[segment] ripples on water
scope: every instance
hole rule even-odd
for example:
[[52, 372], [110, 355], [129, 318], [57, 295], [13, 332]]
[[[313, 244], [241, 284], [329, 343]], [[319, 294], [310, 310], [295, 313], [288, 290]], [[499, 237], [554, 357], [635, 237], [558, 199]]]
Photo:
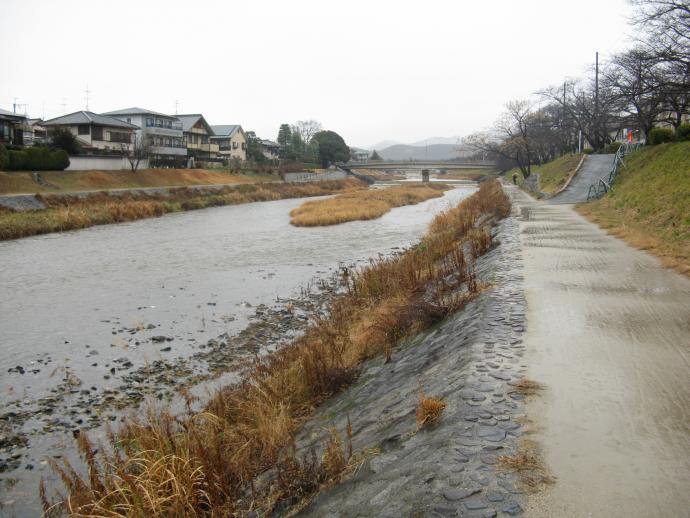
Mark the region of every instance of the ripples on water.
[[[106, 364], [125, 353], [113, 330], [153, 324], [155, 329], [140, 332], [144, 336], [163, 335], [183, 338], [172, 342], [172, 356], [190, 356], [195, 345], [226, 332], [235, 332], [245, 325], [252, 310], [246, 305], [271, 304], [276, 298], [293, 296], [316, 275], [329, 272], [341, 262], [356, 262], [418, 241], [433, 215], [471, 193], [474, 188], [463, 186], [421, 204], [394, 209], [382, 218], [327, 227], [291, 227], [287, 213], [305, 200], [296, 199], [222, 207], [167, 215], [159, 218], [0, 242], [0, 255], [2, 296], [0, 300], [0, 384], [3, 407], [16, 400], [43, 397], [57, 382], [54, 368], [67, 365], [87, 386], [118, 387], [117, 377], [105, 381]], [[162, 356], [158, 348], [145, 341], [140, 347], [128, 347], [126, 355], [135, 367]], [[7, 372], [20, 365], [26, 373]]]

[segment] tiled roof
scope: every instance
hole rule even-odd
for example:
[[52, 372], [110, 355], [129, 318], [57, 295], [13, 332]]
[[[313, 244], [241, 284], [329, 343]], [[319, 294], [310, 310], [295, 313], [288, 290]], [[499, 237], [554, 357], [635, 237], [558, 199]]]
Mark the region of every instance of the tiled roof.
[[172, 115], [165, 114], [158, 112], [146, 109], [135, 107], [130, 108], [122, 109], [103, 113], [103, 115], [109, 116], [122, 115], [136, 115], [140, 114], [151, 115], [170, 118], [176, 118], [176, 116]]
[[213, 125], [212, 128], [216, 136], [220, 136], [227, 137], [231, 136], [242, 127], [240, 125]]
[[89, 111], [80, 111], [45, 121], [42, 125], [49, 126], [86, 124], [93, 124], [131, 129], [138, 129], [138, 126], [125, 122], [115, 118], [104, 115], [100, 115]]

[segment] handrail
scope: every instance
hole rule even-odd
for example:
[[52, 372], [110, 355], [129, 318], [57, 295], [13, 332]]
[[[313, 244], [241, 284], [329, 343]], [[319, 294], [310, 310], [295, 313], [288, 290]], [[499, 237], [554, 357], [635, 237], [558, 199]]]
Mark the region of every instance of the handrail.
[[612, 190], [612, 187], [617, 176], [621, 166], [626, 167], [624, 157], [640, 148], [642, 144], [638, 143], [633, 144], [626, 142], [619, 147], [615, 155], [611, 170], [605, 180], [604, 177], [599, 178], [597, 182], [591, 184], [588, 192], [587, 201], [600, 198], [608, 192]]

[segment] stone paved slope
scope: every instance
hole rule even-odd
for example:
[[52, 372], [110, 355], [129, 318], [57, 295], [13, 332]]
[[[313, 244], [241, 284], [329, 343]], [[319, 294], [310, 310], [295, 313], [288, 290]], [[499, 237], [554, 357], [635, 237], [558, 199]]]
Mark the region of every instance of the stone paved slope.
[[572, 180], [569, 186], [561, 193], [548, 200], [549, 204], [567, 204], [578, 203], [587, 201], [587, 196], [590, 186], [600, 178], [608, 175], [611, 169], [615, 155], [611, 154], [605, 154], [603, 155], [588, 155], [585, 160], [581, 168]]
[[528, 329], [524, 337], [529, 377], [546, 385], [542, 396], [528, 403], [528, 416], [540, 426], [535, 439], [542, 445], [545, 461], [558, 480], [549, 490], [532, 497], [526, 515], [533, 517], [690, 517], [690, 280], [662, 267], [657, 259], [610, 236], [568, 207], [537, 202], [512, 187], [508, 187], [522, 215], [520, 223], [524, 266]]
[[[354, 475], [322, 494], [303, 512], [303, 516], [374, 517], [429, 516], [514, 516], [522, 513], [524, 497], [517, 488], [514, 475], [495, 470], [497, 455], [513, 453], [522, 430], [518, 420], [524, 413], [522, 398], [511, 386], [525, 370], [522, 360], [525, 307], [522, 289], [516, 220], [512, 217], [501, 222], [497, 232], [500, 245], [480, 259], [477, 270], [480, 278], [494, 282], [493, 286], [460, 312], [432, 331], [415, 339], [395, 350], [391, 363], [385, 365], [381, 359], [370, 361], [355, 385], [322, 407], [297, 440], [304, 450], [308, 446], [318, 449], [331, 425], [341, 432], [345, 431], [347, 415], [352, 420], [354, 452], [373, 447], [380, 447], [381, 453], [369, 459]], [[415, 433], [415, 413], [420, 381], [427, 395], [441, 396], [447, 404], [442, 420], [433, 428]]]

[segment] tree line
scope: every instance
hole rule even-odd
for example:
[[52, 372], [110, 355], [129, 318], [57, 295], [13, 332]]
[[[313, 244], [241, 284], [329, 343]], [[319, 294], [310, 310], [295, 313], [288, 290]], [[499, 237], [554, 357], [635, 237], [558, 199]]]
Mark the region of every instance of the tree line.
[[516, 100], [508, 102], [505, 110], [490, 130], [472, 134], [464, 140], [482, 157], [495, 160], [503, 167], [518, 167], [526, 178], [530, 175], [532, 165], [544, 163], [566, 153], [578, 150], [587, 144], [595, 151], [603, 151], [621, 136], [620, 132], [631, 130], [639, 140], [648, 142], [658, 126], [666, 126], [679, 135], [687, 133], [682, 124], [690, 113], [690, 0], [629, 0], [632, 10], [631, 25], [639, 35], [632, 48], [614, 55], [605, 63], [599, 63], [598, 54], [594, 68], [588, 77], [566, 80], [561, 84], [548, 86], [536, 92], [538, 106], [531, 100]]
[[318, 164], [324, 167], [340, 162], [347, 162], [350, 157], [350, 150], [342, 137], [334, 131], [324, 130], [321, 124], [314, 120], [303, 120], [292, 125], [284, 123], [280, 126], [276, 142], [280, 145], [280, 158], [287, 161]]

